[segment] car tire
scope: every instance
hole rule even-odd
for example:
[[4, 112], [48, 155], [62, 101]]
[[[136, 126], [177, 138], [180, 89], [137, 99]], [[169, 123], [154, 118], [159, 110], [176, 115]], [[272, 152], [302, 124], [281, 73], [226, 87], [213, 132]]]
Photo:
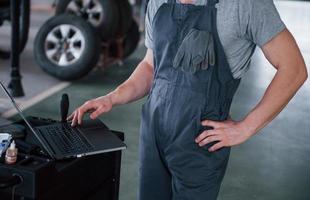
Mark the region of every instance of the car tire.
[[56, 15], [68, 12], [76, 15], [83, 18], [91, 23], [96, 29], [96, 30], [100, 35], [102, 40], [107, 41], [117, 34], [119, 26], [119, 22], [120, 18], [119, 12], [117, 4], [114, 0], [88, 0], [89, 4], [85, 5], [86, 0], [62, 0], [57, 2], [56, 9]]
[[68, 14], [62, 14], [51, 18], [43, 24], [36, 36], [34, 44], [34, 54], [37, 64], [47, 73], [61, 80], [74, 80], [82, 77], [89, 73], [94, 68], [98, 61], [100, 56], [100, 40], [96, 34], [95, 29], [87, 22], [79, 17]]

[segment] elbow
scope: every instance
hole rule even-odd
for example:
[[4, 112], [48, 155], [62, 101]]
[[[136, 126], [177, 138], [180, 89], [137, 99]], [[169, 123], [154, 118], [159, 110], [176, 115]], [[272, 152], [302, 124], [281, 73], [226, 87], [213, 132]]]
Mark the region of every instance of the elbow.
[[300, 86], [304, 84], [308, 78], [308, 74], [307, 67], [305, 65], [301, 65], [303, 66], [299, 67], [299, 70], [297, 70], [296, 77], [298, 81], [300, 84]]
[[305, 65], [301, 73], [301, 79], [303, 83], [308, 79], [308, 73], [307, 68]]
[[308, 74], [309, 75], [306, 67], [305, 67], [304, 80], [305, 82], [308, 78]]

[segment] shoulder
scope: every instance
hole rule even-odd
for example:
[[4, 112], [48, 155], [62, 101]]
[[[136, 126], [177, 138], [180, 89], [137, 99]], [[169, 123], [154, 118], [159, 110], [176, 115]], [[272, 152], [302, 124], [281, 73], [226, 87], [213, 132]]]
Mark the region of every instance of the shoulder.
[[223, 16], [225, 16], [225, 19], [231, 22], [232, 20], [236, 21], [239, 25], [239, 27], [238, 27], [241, 31], [242, 32], [247, 31], [242, 29], [248, 28], [248, 26], [252, 24], [257, 25], [260, 21], [268, 19], [267, 17], [273, 18], [278, 17], [278, 13], [273, 0], [220, 0], [220, 2], [218, 6], [220, 11], [222, 16], [218, 16], [224, 19]]
[[272, 0], [220, 0], [219, 3], [218, 7], [225, 9], [237, 8], [240, 13], [244, 12], [249, 13], [251, 10], [256, 9], [260, 10], [264, 9], [268, 10], [268, 7], [273, 7], [274, 5], [274, 1]]
[[258, 11], [263, 12], [260, 14], [265, 14], [263, 13], [272, 9], [274, 9], [274, 1], [272, 0], [235, 0], [238, 1], [238, 5], [240, 14], [245, 13], [250, 13], [250, 14], [256, 11]]
[[147, 14], [150, 19], [150, 21], [152, 21], [159, 8], [162, 7], [160, 6], [168, 1], [166, 0], [150, 0], [148, 4], [147, 13]]

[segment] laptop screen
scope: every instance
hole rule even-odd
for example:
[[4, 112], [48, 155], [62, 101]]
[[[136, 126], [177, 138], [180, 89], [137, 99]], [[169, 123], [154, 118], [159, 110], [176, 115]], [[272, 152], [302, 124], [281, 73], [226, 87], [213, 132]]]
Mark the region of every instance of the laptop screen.
[[39, 141], [44, 148], [51, 157], [53, 157], [53, 155], [50, 151], [46, 146], [45, 144], [38, 135], [32, 126], [29, 122], [24, 115], [22, 111], [16, 103], [14, 99], [3, 84], [2, 83], [0, 80], [0, 85], [2, 89], [10, 100], [11, 100], [12, 105], [14, 106], [20, 116], [27, 125], [31, 131]]

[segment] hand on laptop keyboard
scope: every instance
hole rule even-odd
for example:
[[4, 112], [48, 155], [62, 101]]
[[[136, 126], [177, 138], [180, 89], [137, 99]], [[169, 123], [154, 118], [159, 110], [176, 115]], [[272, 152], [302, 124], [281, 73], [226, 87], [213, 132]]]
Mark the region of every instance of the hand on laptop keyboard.
[[71, 126], [81, 125], [82, 123], [83, 116], [87, 113], [91, 113], [90, 117], [91, 119], [95, 119], [102, 114], [108, 112], [112, 109], [113, 105], [113, 103], [111, 95], [106, 95], [86, 102], [81, 106], [76, 109], [68, 118], [68, 120], [71, 120]]

